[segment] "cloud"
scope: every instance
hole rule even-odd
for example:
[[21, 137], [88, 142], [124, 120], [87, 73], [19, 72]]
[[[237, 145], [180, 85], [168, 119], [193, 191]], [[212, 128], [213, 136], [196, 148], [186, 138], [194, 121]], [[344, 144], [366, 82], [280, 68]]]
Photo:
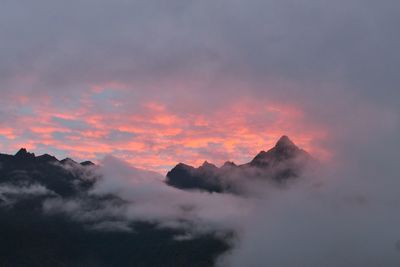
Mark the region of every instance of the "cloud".
[[[234, 248], [219, 259], [219, 266], [300, 266], [374, 266], [382, 264], [386, 266], [397, 266], [400, 261], [400, 255], [397, 248], [400, 237], [397, 226], [400, 222], [397, 210], [400, 200], [396, 189], [399, 184], [396, 173], [389, 169], [380, 171], [379, 180], [373, 171], [376, 166], [359, 165], [356, 160], [370, 160], [370, 157], [363, 158], [342, 154], [347, 161], [324, 165], [298, 178], [284, 187], [278, 187], [271, 183], [256, 182], [250, 177], [242, 177], [246, 182], [249, 194], [243, 197], [226, 194], [212, 194], [194, 191], [188, 192], [169, 187], [164, 182], [164, 177], [156, 173], [135, 168], [120, 160], [110, 156], [105, 158], [97, 171], [102, 177], [89, 195], [99, 198], [112, 194], [121, 199], [110, 199], [103, 202], [82, 198], [67, 200], [54, 198], [45, 201], [44, 210], [48, 212], [64, 212], [74, 219], [85, 223], [89, 229], [103, 231], [135, 231], [130, 222], [141, 221], [154, 223], [161, 227], [184, 229], [186, 233], [176, 236], [176, 240], [185, 240], [209, 232], [225, 233], [233, 231], [236, 237], [229, 240]], [[381, 158], [388, 167], [395, 163], [395, 159]]]
[[298, 182], [283, 190], [271, 190], [263, 197], [254, 201], [254, 213], [249, 214], [242, 222], [243, 227], [239, 234], [239, 239], [231, 252], [220, 259], [220, 266], [281, 266], [285, 267], [302, 266], [399, 266], [400, 256], [397, 246], [399, 238], [398, 226], [400, 219], [397, 211], [400, 201], [397, 189], [399, 185], [398, 173], [395, 168], [397, 159], [394, 153], [397, 149], [390, 146], [392, 138], [382, 140], [381, 129], [370, 129], [371, 137], [366, 141], [353, 134], [346, 140], [351, 140], [345, 148], [340, 145], [340, 153], [334, 161], [315, 172], [299, 178]]
[[325, 187], [317, 189], [304, 187], [278, 192], [273, 196], [259, 202], [255, 213], [247, 217], [240, 236], [240, 240], [226, 258], [221, 258], [220, 266], [333, 266], [375, 266], [379, 265], [396, 266], [400, 263], [400, 256], [396, 246], [399, 238], [397, 225], [400, 219], [396, 211], [397, 205], [391, 205], [389, 201], [391, 196], [386, 198], [383, 191], [378, 197], [362, 192], [354, 192], [348, 188], [346, 184], [335, 185], [335, 182], [330, 182]]
[[[101, 201], [100, 199], [91, 199], [84, 196], [80, 197], [67, 199], [61, 198], [49, 198], [44, 201], [42, 207], [45, 214], [63, 214], [67, 215], [72, 219], [76, 221], [88, 224], [91, 228], [100, 229], [101, 225], [99, 227], [98, 223], [104, 223], [108, 226], [112, 222], [124, 221], [126, 209], [122, 203], [115, 199], [109, 199], [105, 201]], [[106, 228], [111, 230], [111, 227]]]
[[236, 210], [239, 207], [247, 208], [248, 204], [244, 199], [232, 195], [212, 194], [200, 192], [188, 192], [180, 190], [168, 186], [164, 183], [165, 178], [155, 173], [134, 168], [116, 158], [106, 157], [102, 163], [102, 168], [100, 171], [103, 177], [98, 183], [91, 194], [114, 194], [129, 202], [126, 212], [127, 216], [132, 220], [143, 220], [153, 221], [168, 225], [185, 221], [206, 229], [212, 230], [214, 227], [221, 230], [235, 226], [232, 223], [237, 216], [242, 216], [244, 212]]
[[231, 195], [215, 194], [200, 192], [187, 192], [170, 187], [165, 184], [164, 177], [154, 172], [138, 169], [114, 157], [108, 156], [102, 162], [100, 167], [96, 169], [96, 173], [87, 172], [86, 175], [92, 176], [85, 179], [93, 179], [93, 175], [99, 177], [90, 192], [73, 198], [65, 198], [55, 197], [46, 199], [43, 203], [43, 209], [46, 214], [65, 214], [72, 219], [85, 224], [89, 229], [111, 231], [134, 231], [133, 222], [149, 222], [154, 223], [161, 227], [183, 229], [187, 231], [185, 238], [211, 232], [219, 232], [224, 233], [232, 231], [237, 227], [236, 222], [238, 217], [244, 216], [243, 210], [251, 210], [251, 204], [243, 198]]
[[[399, 40], [395, 30], [398, 19], [394, 11], [398, 5], [396, 1], [387, 0], [376, 3], [357, 0], [332, 2], [309, 0], [301, 2], [290, 0], [265, 2], [256, 0], [251, 2], [233, 1], [213, 1], [191, 2], [171, 1], [167, 4], [160, 1], [149, 3], [145, 1], [116, 1], [111, 4], [105, 1], [72, 2], [68, 4], [55, 3], [47, 0], [34, 5], [27, 2], [23, 5], [6, 1], [1, 18], [6, 26], [1, 33], [7, 41], [3, 46], [4, 62], [1, 66], [8, 71], [3, 74], [3, 80], [15, 79], [32, 81], [43, 87], [56, 85], [70, 88], [84, 83], [119, 81], [147, 83], [157, 76], [162, 81], [185, 74], [195, 81], [203, 79], [212, 80], [221, 75], [233, 78], [238, 74], [255, 76], [258, 80], [262, 76], [274, 76], [302, 80], [333, 80], [338, 79], [351, 82], [354, 86], [362, 85], [368, 80], [371, 87], [385, 75], [389, 84], [396, 80], [394, 73], [383, 71], [395, 67], [398, 63], [391, 52]], [[52, 93], [68, 95], [69, 91], [61, 90]], [[28, 23], [31, 31], [27, 33], [24, 28]], [[54, 22], [54, 15], [59, 19]], [[23, 45], [17, 41], [22, 40]]]
[[[161, 221], [173, 225], [177, 218], [231, 226], [232, 222], [243, 226], [239, 248], [233, 252], [232, 263], [247, 266], [262, 263], [292, 266], [302, 262], [317, 266], [375, 265], [398, 266], [397, 225], [398, 152], [400, 148], [399, 74], [399, 2], [394, 0], [372, 1], [353, 0], [341, 1], [313, 0], [231, 1], [117, 1], [89, 0], [64, 3], [43, 0], [39, 1], [4, 1], [0, 14], [2, 44], [0, 50], [0, 119], [1, 149], [11, 153], [23, 146], [38, 153], [53, 151], [59, 158], [70, 154], [73, 158], [98, 160], [110, 153], [126, 160], [135, 166], [164, 172], [180, 160], [196, 166], [207, 159], [218, 164], [225, 160], [245, 162], [260, 150], [270, 147], [278, 136], [285, 134], [320, 158], [326, 157], [330, 169], [314, 178], [326, 184], [321, 188], [294, 188], [286, 192], [269, 193], [266, 200], [238, 199], [231, 196], [184, 192], [166, 187], [155, 173], [143, 173], [107, 159], [104, 170], [110, 180], [98, 185], [98, 193], [116, 192], [135, 204], [120, 212], [127, 217]], [[72, 203], [65, 206], [73, 212], [80, 211], [80, 204]], [[97, 218], [84, 209], [89, 218]]]
[[[399, 19], [395, 11], [399, 4], [395, 1], [322, 1], [308, 0], [300, 2], [291, 0], [275, 1], [207, 1], [182, 3], [182, 1], [157, 2], [139, 1], [87, 1], [63, 4], [42, 0], [35, 4], [6, 1], [0, 13], [2, 27], [0, 35], [4, 41], [0, 53], [2, 59], [0, 80], [2, 97], [0, 112], [0, 131], [7, 141], [2, 149], [10, 153], [22, 146], [37, 150], [37, 153], [53, 151], [60, 157], [70, 155], [80, 159], [100, 160], [105, 154], [112, 153], [140, 167], [164, 172], [177, 162], [185, 160], [196, 166], [206, 159], [219, 164], [224, 158], [243, 163], [251, 155], [270, 145], [277, 136], [286, 133], [298, 142], [315, 150], [328, 150], [332, 148], [327, 142], [336, 143], [341, 129], [351, 127], [355, 121], [361, 132], [364, 128], [364, 123], [370, 116], [399, 117], [397, 83], [399, 62], [396, 51], [400, 41], [397, 27]], [[126, 133], [123, 137], [115, 134], [115, 130]]]
[[90, 227], [91, 230], [106, 231], [128, 232], [129, 232], [133, 231], [132, 230], [126, 222], [114, 221], [104, 221], [106, 222], [101, 222], [93, 225], [93, 226]]
[[23, 185], [19, 185], [4, 183], [0, 185], [0, 202], [4, 202], [1, 204], [11, 205], [21, 199], [34, 196], [50, 196], [56, 194], [42, 185], [38, 184]]
[[[104, 158], [99, 167], [85, 173], [87, 179], [92, 179], [91, 174], [100, 177], [89, 194], [70, 199], [55, 197], [47, 198], [42, 206], [46, 214], [62, 213], [67, 214], [69, 218], [84, 223], [88, 229], [99, 231], [136, 231], [132, 223], [137, 221], [154, 223], [160, 227], [184, 229], [184, 233], [175, 237], [176, 240], [186, 240], [205, 233], [220, 233], [222, 238], [228, 232], [234, 231], [236, 237], [228, 239], [234, 248], [218, 260], [221, 266], [314, 266], [374, 266], [379, 265], [396, 266], [400, 263], [398, 226], [400, 222], [400, 217], [397, 211], [400, 201], [397, 190], [399, 183], [397, 169], [396, 147], [390, 145], [392, 138], [382, 139], [382, 129], [371, 128], [369, 132], [375, 136], [365, 140], [354, 133], [345, 145], [338, 145], [337, 151], [341, 154], [310, 172], [306, 172], [291, 183], [284, 187], [276, 187], [273, 183], [259, 182], [251, 177], [251, 171], [242, 177], [224, 177], [228, 179], [242, 179], [248, 193], [245, 197], [236, 196], [228, 194], [212, 194], [201, 192], [179, 190], [166, 185], [163, 176], [157, 173], [133, 167], [128, 163], [111, 156]], [[387, 128], [385, 137], [390, 137], [396, 134], [395, 130]], [[365, 142], [370, 146], [366, 149]]]
[[7, 135], [7, 148], [12, 153], [20, 147], [25, 147], [39, 154], [53, 152], [60, 158], [69, 156], [81, 161], [89, 159], [96, 161], [100, 160], [104, 155], [111, 153], [126, 160], [139, 167], [165, 172], [172, 168], [176, 163], [182, 161], [194, 165], [198, 165], [205, 160], [210, 160], [221, 165], [227, 158], [239, 162], [246, 162], [260, 150], [271, 146], [284, 133], [288, 134], [301, 145], [309, 149], [318, 152], [318, 148], [311, 145], [311, 140], [325, 137], [324, 131], [311, 125], [301, 110], [291, 107], [270, 104], [266, 106], [254, 100], [250, 100], [242, 103], [238, 102], [222, 107], [212, 116], [208, 116], [191, 112], [184, 115], [170, 110], [162, 103], [151, 102], [142, 104], [140, 109], [130, 110], [129, 106], [123, 106], [116, 112], [101, 114], [95, 102], [90, 102], [89, 109], [82, 104], [82, 109], [74, 114], [62, 113], [55, 107], [41, 107], [31, 116], [20, 116], [7, 126], [14, 130], [7, 130], [13, 136]]

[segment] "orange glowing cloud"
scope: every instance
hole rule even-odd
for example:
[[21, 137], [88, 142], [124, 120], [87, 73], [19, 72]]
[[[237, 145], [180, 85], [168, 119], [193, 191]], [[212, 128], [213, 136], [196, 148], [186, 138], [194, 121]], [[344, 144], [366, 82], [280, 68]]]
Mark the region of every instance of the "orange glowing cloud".
[[[328, 133], [308, 122], [300, 108], [276, 103], [267, 103], [253, 99], [244, 99], [224, 105], [207, 113], [188, 110], [184, 113], [171, 108], [164, 103], [152, 100], [141, 104], [133, 109], [127, 108], [123, 105], [99, 109], [89, 94], [82, 98], [81, 105], [72, 111], [47, 104], [36, 108], [34, 114], [21, 116], [13, 123], [14, 127], [0, 128], [0, 134], [11, 140], [8, 150], [21, 146], [50, 153], [54, 150], [63, 155], [75, 157], [79, 160], [96, 160], [107, 154], [113, 154], [126, 160], [139, 167], [165, 172], [169, 168], [181, 161], [195, 165], [201, 164], [204, 159], [221, 165], [226, 159], [240, 163], [248, 161], [258, 152], [272, 147], [278, 138], [284, 134], [288, 135], [300, 146], [319, 157], [325, 157], [329, 154], [313, 142], [326, 138]], [[93, 86], [90, 94], [102, 92], [102, 87]], [[110, 86], [123, 86], [119, 84], [110, 84]]]
[[15, 139], [16, 137], [16, 133], [15, 135], [14, 129], [10, 128], [0, 128], [0, 135], [4, 136], [8, 139]]

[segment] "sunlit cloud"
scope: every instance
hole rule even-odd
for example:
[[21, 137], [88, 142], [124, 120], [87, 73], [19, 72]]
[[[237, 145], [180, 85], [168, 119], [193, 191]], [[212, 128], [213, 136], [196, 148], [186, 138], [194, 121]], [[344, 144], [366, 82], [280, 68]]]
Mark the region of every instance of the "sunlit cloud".
[[[0, 133], [9, 140], [2, 150], [12, 152], [22, 146], [38, 152], [53, 151], [61, 157], [68, 156], [83, 160], [97, 160], [107, 154], [114, 154], [140, 167], [164, 172], [180, 161], [199, 166], [205, 159], [220, 165], [228, 159], [240, 163], [247, 161], [261, 150], [270, 149], [281, 135], [287, 134], [301, 146], [310, 151], [322, 154], [319, 147], [313, 145], [313, 140], [326, 138], [326, 131], [310, 124], [302, 109], [284, 104], [265, 102], [247, 97], [213, 108], [211, 117], [209, 111], [200, 112], [186, 108], [184, 112], [171, 107], [171, 103], [152, 100], [138, 102], [124, 91], [125, 86], [117, 83], [118, 90], [102, 90], [103, 86], [94, 86], [92, 90], [84, 93], [79, 98], [77, 109], [64, 108], [49, 100], [43, 105], [32, 101], [26, 103], [31, 105], [32, 113], [19, 115], [14, 121], [10, 121], [8, 128], [2, 128]], [[111, 102], [121, 103], [112, 109], [104, 109], [104, 105]], [[106, 95], [99, 97], [99, 93], [108, 91]]]

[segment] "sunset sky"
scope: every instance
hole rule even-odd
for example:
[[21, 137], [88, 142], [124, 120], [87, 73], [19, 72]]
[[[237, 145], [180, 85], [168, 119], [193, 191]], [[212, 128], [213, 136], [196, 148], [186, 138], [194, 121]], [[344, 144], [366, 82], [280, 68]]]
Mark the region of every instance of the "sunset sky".
[[11, 1], [2, 1], [0, 11], [0, 152], [13, 154], [22, 146], [37, 154], [50, 153], [60, 158], [71, 157], [77, 160], [99, 160], [109, 154], [122, 158], [136, 166], [164, 173], [178, 162], [200, 165], [205, 159], [218, 165], [228, 160], [240, 163], [248, 161], [261, 150], [269, 149], [281, 135], [286, 134], [297, 144], [322, 160], [331, 160], [353, 145], [359, 148], [376, 139], [393, 140], [390, 145], [398, 148], [400, 141], [395, 136], [399, 131], [400, 102], [399, 77], [400, 64], [399, 1], [338, 1], [315, 0], [297, 1], [293, 0], [251, 1], [230, 0], [198, 1], [107, 1], [103, 0], [61, 1], [48, 0], [30, 1]]

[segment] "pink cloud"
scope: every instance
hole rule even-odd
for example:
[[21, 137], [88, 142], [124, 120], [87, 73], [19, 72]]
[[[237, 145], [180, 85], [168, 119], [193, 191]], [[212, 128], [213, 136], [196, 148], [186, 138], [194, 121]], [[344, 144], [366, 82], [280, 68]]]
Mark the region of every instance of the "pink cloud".
[[[138, 103], [129, 98], [122, 102], [121, 106], [110, 110], [97, 106], [101, 104], [91, 98], [95, 94], [102, 91], [100, 86], [94, 86], [91, 91], [82, 94], [79, 105], [76, 109], [64, 108], [50, 101], [43, 105], [33, 104], [34, 114], [20, 116], [6, 128], [0, 128], [0, 133], [13, 141], [8, 143], [7, 151], [18, 146], [23, 146], [33, 150], [44, 147], [58, 151], [64, 151], [65, 154], [82, 160], [86, 159], [95, 160], [106, 154], [115, 154], [139, 167], [165, 172], [169, 168], [178, 162], [183, 161], [189, 164], [198, 165], [205, 160], [221, 164], [226, 160], [232, 160], [241, 163], [251, 159], [258, 152], [272, 147], [280, 135], [287, 134], [300, 146], [322, 157], [327, 157], [328, 153], [321, 148], [314, 145], [313, 141], [327, 137], [327, 132], [308, 121], [301, 108], [284, 104], [267, 102], [251, 98], [244, 98], [224, 104], [210, 111], [200, 112], [196, 108], [192, 110], [186, 106], [184, 110], [172, 108], [171, 104], [153, 100]], [[121, 84], [112, 84], [121, 88]], [[121, 89], [114, 91], [118, 95]], [[132, 100], [132, 107], [128, 104]]]

